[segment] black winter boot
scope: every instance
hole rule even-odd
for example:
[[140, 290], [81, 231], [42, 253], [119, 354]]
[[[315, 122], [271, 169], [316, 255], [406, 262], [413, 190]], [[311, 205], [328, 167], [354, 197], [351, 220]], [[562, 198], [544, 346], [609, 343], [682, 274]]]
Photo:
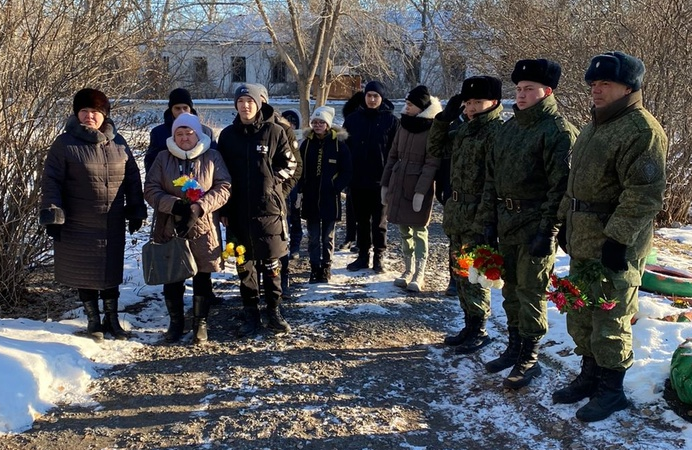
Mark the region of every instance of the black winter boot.
[[291, 327], [282, 316], [280, 310], [279, 305], [273, 306], [267, 308], [267, 313], [268, 319], [267, 328], [277, 333], [286, 333], [291, 332]]
[[464, 310], [464, 320], [465, 324], [463, 328], [459, 332], [456, 336], [447, 336], [444, 340], [444, 344], [450, 346], [457, 346], [463, 343], [466, 339], [466, 337], [469, 331], [469, 317], [468, 313]]
[[593, 357], [583, 356], [582, 358], [581, 373], [571, 382], [565, 387], [552, 393], [553, 403], [568, 404], [574, 403], [588, 397], [592, 397], [596, 393], [599, 381], [600, 369], [597, 365], [596, 361]]
[[320, 266], [316, 265], [311, 265], [311, 269], [309, 279], [309, 283], [311, 284], [315, 284], [320, 282], [321, 274], [321, 270]]
[[629, 404], [623, 390], [623, 382], [626, 370], [620, 371], [604, 368], [600, 368], [600, 378], [596, 392], [593, 398], [585, 405], [576, 411], [576, 418], [585, 422], [591, 422], [600, 421], [605, 419], [615, 412], [625, 409]]
[[197, 295], [198, 296], [193, 296], [193, 312], [194, 316], [193, 323], [193, 343], [198, 344], [206, 342], [208, 340], [207, 327], [207, 319], [210, 307], [209, 303], [206, 297]]
[[538, 353], [540, 342], [540, 338], [534, 337], [529, 338], [521, 338], [521, 348], [518, 360], [508, 376], [503, 382], [504, 387], [512, 389], [518, 389], [528, 385], [533, 378], [541, 374], [541, 369], [538, 363]]
[[347, 265], [347, 270], [352, 271], [356, 271], [364, 269], [369, 268], [369, 253], [364, 253], [366, 254], [361, 253], [356, 260], [352, 262]]
[[453, 297], [457, 297], [458, 295], [457, 281], [452, 273], [450, 273], [450, 279], [445, 291], [445, 296]]
[[485, 366], [486, 370], [490, 373], [496, 373], [515, 365], [518, 359], [521, 348], [521, 339], [519, 335], [518, 327], [508, 327], [508, 344], [506, 349], [501, 353], [499, 357], [486, 363]]
[[464, 341], [454, 349], [456, 354], [470, 354], [475, 352], [488, 345], [491, 341], [489, 336], [485, 327], [487, 321], [481, 317], [474, 316], [469, 319], [469, 330]]
[[375, 251], [373, 258], [373, 269], [375, 273], [382, 274], [386, 272], [386, 268], [384, 264], [383, 252], [381, 251]]
[[256, 333], [260, 330], [261, 326], [261, 321], [259, 308], [255, 305], [256, 306], [244, 306], [244, 322], [237, 331], [237, 337], [244, 337], [252, 335]]
[[176, 342], [181, 338], [184, 333], [185, 318], [184, 317], [184, 306], [182, 298], [176, 299], [166, 298], [165, 302], [170, 319], [169, 327], [164, 334], [164, 340], [169, 343]]
[[88, 319], [87, 332], [90, 337], [96, 342], [104, 342], [104, 331], [101, 322], [98, 303], [98, 299], [93, 300], [83, 300], [84, 309]]
[[107, 298], [103, 299], [104, 309], [103, 327], [105, 332], [112, 334], [116, 340], [127, 340], [131, 335], [123, 329], [120, 324], [118, 318], [118, 298]]

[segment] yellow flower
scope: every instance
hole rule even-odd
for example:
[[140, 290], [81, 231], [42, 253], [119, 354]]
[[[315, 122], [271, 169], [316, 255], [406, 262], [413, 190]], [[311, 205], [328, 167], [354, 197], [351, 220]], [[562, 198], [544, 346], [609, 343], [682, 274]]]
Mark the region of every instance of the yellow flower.
[[238, 245], [236, 248], [236, 254], [239, 256], [241, 256], [245, 254], [246, 252], [246, 250], [244, 246], [242, 245]]
[[222, 258], [225, 260], [227, 260], [229, 257], [230, 256], [228, 252], [227, 251], [223, 251], [222, 254]]
[[245, 262], [245, 258], [241, 255], [239, 255], [236, 259], [236, 264], [239, 265], [243, 265]]
[[225, 248], [225, 251], [229, 253], [233, 253], [234, 249], [234, 244], [231, 242], [227, 243], [227, 244]]
[[182, 187], [189, 179], [190, 178], [186, 175], [184, 175], [174, 180], [173, 181], [173, 185], [177, 187]]

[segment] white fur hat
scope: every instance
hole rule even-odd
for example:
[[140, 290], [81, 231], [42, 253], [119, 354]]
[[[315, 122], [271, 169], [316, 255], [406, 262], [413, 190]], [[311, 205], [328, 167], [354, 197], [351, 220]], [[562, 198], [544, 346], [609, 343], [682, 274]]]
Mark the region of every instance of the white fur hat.
[[203, 133], [201, 125], [197, 116], [189, 113], [182, 113], [177, 117], [173, 123], [172, 128], [172, 134], [174, 135], [177, 128], [182, 127], [186, 127], [192, 129], [196, 134], [198, 139], [202, 139]]
[[310, 117], [310, 121], [316, 119], [321, 120], [326, 122], [329, 128], [331, 128], [335, 114], [335, 109], [329, 106], [321, 106], [316, 109]]

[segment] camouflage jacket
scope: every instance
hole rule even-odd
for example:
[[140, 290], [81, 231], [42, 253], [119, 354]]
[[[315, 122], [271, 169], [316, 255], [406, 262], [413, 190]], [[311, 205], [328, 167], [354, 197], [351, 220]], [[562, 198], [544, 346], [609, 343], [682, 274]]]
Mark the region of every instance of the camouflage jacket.
[[628, 259], [641, 259], [649, 253], [653, 235], [653, 219], [661, 208], [666, 184], [665, 164], [668, 141], [665, 132], [655, 118], [643, 108], [641, 92], [637, 91], [605, 107], [592, 110], [593, 120], [584, 127], [573, 149], [572, 165], [565, 197], [560, 205], [559, 216], [565, 221], [567, 237], [567, 251], [573, 258], [590, 259], [600, 258], [602, 246], [607, 237], [628, 246]]
[[451, 123], [435, 119], [428, 138], [428, 154], [438, 158], [446, 158], [451, 157], [450, 176], [452, 194], [445, 203], [443, 219], [443, 229], [447, 235], [466, 235], [476, 233], [482, 233], [482, 229], [474, 228], [476, 214], [483, 189], [485, 174], [485, 163], [486, 155], [492, 146], [493, 138], [501, 128], [503, 122], [500, 115], [502, 111], [502, 105], [498, 104], [494, 109], [479, 115], [474, 120], [462, 122], [456, 130], [450, 131]]
[[575, 127], [558, 114], [556, 99], [551, 95], [531, 107], [521, 111], [514, 105], [514, 117], [504, 124], [494, 140], [494, 144], [486, 160], [486, 176], [482, 202], [477, 215], [477, 222], [482, 224], [497, 223], [499, 239], [507, 245], [529, 243], [538, 231], [554, 234], [558, 229], [557, 211], [566, 188], [569, 169], [570, 150], [576, 139], [578, 132]]

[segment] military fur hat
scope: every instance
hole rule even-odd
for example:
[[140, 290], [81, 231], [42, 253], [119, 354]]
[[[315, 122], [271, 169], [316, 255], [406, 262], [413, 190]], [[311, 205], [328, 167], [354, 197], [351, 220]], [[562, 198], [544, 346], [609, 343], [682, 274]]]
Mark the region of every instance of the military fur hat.
[[558, 85], [561, 74], [561, 66], [556, 62], [545, 59], [525, 59], [517, 62], [510, 78], [515, 85], [522, 81], [529, 81], [536, 82], [555, 89]]
[[642, 85], [645, 69], [644, 63], [639, 59], [633, 56], [617, 51], [612, 52], [607, 52], [593, 57], [589, 66], [585, 74], [585, 81], [589, 84], [594, 81], [601, 80], [607, 80], [623, 84], [629, 87], [634, 91], [640, 90]]
[[108, 97], [102, 92], [98, 90], [89, 88], [85, 88], [77, 92], [73, 100], [73, 111], [76, 117], [80, 110], [86, 108], [92, 108], [102, 113], [105, 119], [110, 113], [110, 103]]
[[474, 76], [463, 81], [461, 92], [462, 100], [465, 101], [473, 99], [502, 100], [502, 81], [497, 78], [489, 76]]

